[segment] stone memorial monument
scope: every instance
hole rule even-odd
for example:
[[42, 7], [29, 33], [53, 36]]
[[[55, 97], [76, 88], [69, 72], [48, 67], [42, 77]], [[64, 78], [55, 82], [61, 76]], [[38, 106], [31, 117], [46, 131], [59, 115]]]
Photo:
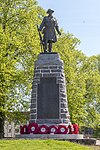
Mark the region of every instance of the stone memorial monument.
[[35, 61], [34, 77], [32, 89], [31, 106], [31, 113], [30, 122], [35, 122], [39, 124], [68, 124], [69, 120], [69, 116], [67, 100], [66, 87], [65, 78], [63, 61], [60, 58], [59, 54], [55, 53], [50, 53], [46, 54], [42, 53], [41, 54], [40, 53], [36, 62]]
[[[32, 86], [31, 100], [30, 115], [29, 125], [25, 125], [21, 127], [21, 135], [18, 137], [27, 138], [43, 138], [64, 139], [78, 139], [83, 138], [83, 135], [75, 135], [71, 132], [70, 117], [68, 109], [67, 97], [66, 90], [66, 84], [64, 70], [64, 64], [62, 60], [60, 58], [59, 54], [55, 52], [52, 52], [52, 43], [54, 43], [57, 41], [56, 30], [60, 36], [61, 35], [57, 21], [52, 15], [54, 11], [50, 9], [48, 9], [47, 14], [48, 12], [48, 16], [44, 17], [44, 18], [38, 30], [39, 33], [41, 46], [43, 47], [44, 52], [40, 53], [34, 65], [34, 74]], [[41, 32], [42, 30], [43, 35], [43, 39], [42, 37]], [[69, 132], [67, 131], [70, 130]]]
[[[48, 12], [48, 16], [45, 16], [39, 28], [38, 29], [42, 46], [43, 46], [44, 53], [39, 54], [37, 61], [35, 62], [34, 77], [32, 89], [31, 104], [31, 109], [30, 122], [35, 122], [39, 124], [64, 124], [68, 124], [69, 120], [69, 116], [67, 100], [66, 89], [65, 77], [64, 70], [64, 66], [63, 62], [60, 58], [59, 54], [55, 53], [52, 53], [52, 43], [54, 43], [57, 41], [56, 32], [57, 31], [59, 35], [61, 35], [57, 21], [52, 15], [54, 11], [50, 9], [48, 9], [47, 14]], [[41, 30], [43, 34], [43, 39], [40, 33]]]

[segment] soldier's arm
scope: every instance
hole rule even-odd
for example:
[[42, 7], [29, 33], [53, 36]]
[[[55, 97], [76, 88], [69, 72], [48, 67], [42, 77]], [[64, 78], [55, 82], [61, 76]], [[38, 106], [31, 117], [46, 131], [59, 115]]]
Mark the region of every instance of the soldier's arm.
[[42, 30], [45, 24], [45, 17], [44, 17], [42, 22], [39, 28], [40, 32]]
[[57, 20], [55, 18], [55, 28], [59, 35], [61, 35], [61, 32], [60, 32]]

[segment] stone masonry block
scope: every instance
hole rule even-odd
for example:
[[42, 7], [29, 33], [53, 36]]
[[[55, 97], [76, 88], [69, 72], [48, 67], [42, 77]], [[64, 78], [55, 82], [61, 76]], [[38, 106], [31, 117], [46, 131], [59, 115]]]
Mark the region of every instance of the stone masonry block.
[[32, 119], [28, 122], [31, 123], [35, 123], [36, 121], [36, 119]]
[[41, 70], [42, 73], [50, 73], [50, 70]]
[[35, 68], [40, 69], [49, 69], [49, 66], [38, 66]]
[[57, 66], [58, 69], [64, 69], [64, 67], [62, 66]]
[[62, 104], [63, 101], [63, 103], [68, 101], [67, 100], [66, 98], [62, 98], [62, 96], [60, 100]]
[[60, 97], [64, 97], [65, 99], [66, 95], [65, 93], [64, 93], [60, 93]]
[[35, 73], [35, 77], [42, 77], [42, 73]]
[[37, 90], [36, 88], [32, 90], [32, 94], [36, 94]]
[[62, 114], [61, 113], [61, 118], [65, 118], [63, 119], [67, 118], [66, 113]]
[[31, 103], [32, 103], [36, 104], [36, 98], [31, 98]]
[[59, 69], [51, 69], [51, 72], [59, 72], [60, 74], [61, 70]]
[[68, 109], [66, 107], [65, 109], [61, 109], [61, 113], [68, 113]]
[[67, 108], [67, 103], [61, 103], [61, 108]]
[[43, 76], [44, 77], [56, 77], [60, 76], [60, 73], [52, 73], [46, 74], [48, 73], [44, 73]]
[[37, 89], [37, 84], [33, 84], [32, 87], [32, 89], [36, 89], [35, 88]]
[[71, 121], [68, 119], [63, 119], [63, 123], [66, 124], [67, 124]]
[[33, 99], [37, 98], [37, 94], [36, 93], [32, 93], [32, 99]]
[[59, 87], [63, 89], [65, 89], [66, 85], [65, 87], [65, 84], [59, 84]]
[[31, 109], [31, 114], [36, 113], [36, 109]]
[[57, 66], [49, 66], [49, 69], [57, 69]]
[[61, 119], [38, 119], [35, 121], [39, 124], [47, 124], [45, 123], [50, 124], [58, 124], [62, 123]]
[[34, 72], [37, 73], [41, 73], [41, 70], [39, 69], [35, 69]]
[[32, 110], [34, 108], [36, 108], [36, 104], [32, 103], [31, 106]]
[[65, 80], [57, 80], [58, 85], [59, 84], [62, 83], [63, 85], [64, 81]]
[[31, 114], [31, 119], [36, 119], [36, 114]]

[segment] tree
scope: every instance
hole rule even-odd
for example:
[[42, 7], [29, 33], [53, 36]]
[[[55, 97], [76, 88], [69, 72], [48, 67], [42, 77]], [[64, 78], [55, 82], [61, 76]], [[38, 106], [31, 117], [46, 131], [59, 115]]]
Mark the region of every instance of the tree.
[[8, 57], [6, 56], [8, 52], [7, 46], [7, 42], [8, 36], [5, 34], [4, 34], [2, 29], [0, 25], [0, 39], [1, 43], [0, 48], [1, 51], [0, 56], [0, 90], [1, 88], [0, 93], [0, 137], [4, 136], [3, 135], [4, 117], [5, 118], [6, 109], [8, 97], [8, 94], [10, 94], [10, 88], [14, 87], [13, 86], [14, 78], [11, 77], [14, 77], [16, 72], [15, 71], [14, 65], [16, 62], [16, 60], [14, 59], [10, 59], [12, 58], [8, 56]]
[[86, 59], [86, 57], [82, 52], [77, 50], [77, 47], [80, 43], [80, 41], [71, 34], [67, 33], [68, 34], [62, 33], [62, 36], [60, 37], [58, 42], [55, 47], [60, 54], [64, 62], [64, 67], [66, 80], [67, 82], [66, 84], [67, 88], [67, 92], [68, 102], [69, 110], [72, 122], [79, 122], [77, 123], [82, 124], [85, 116], [83, 117], [84, 112], [84, 108], [83, 108], [85, 101], [84, 97], [85, 91], [85, 82], [83, 76], [84, 75], [80, 73], [80, 69], [84, 60]]
[[58, 42], [55, 46], [55, 50], [59, 52], [64, 62], [65, 69], [65, 73], [67, 84], [66, 82], [67, 90], [68, 102], [69, 110], [72, 122], [77, 122], [81, 126], [85, 125], [86, 126], [90, 126], [95, 127], [98, 123], [100, 121], [99, 116], [98, 110], [99, 108], [100, 90], [100, 84], [99, 86], [100, 81], [99, 66], [99, 57], [97, 56], [87, 57], [80, 51], [78, 51], [77, 47], [80, 42], [80, 41], [71, 34], [67, 33], [68, 34], [62, 33], [62, 35], [59, 39]]
[[100, 77], [99, 68], [98, 66], [99, 62], [97, 58], [98, 58], [97, 56], [94, 56], [87, 58], [82, 68], [82, 71], [85, 76], [86, 88], [86, 92], [84, 96], [86, 100], [85, 101], [85, 106], [86, 120], [85, 118], [84, 122], [87, 127], [88, 125], [92, 127], [96, 127], [99, 123], [100, 122], [100, 118], [99, 114], [100, 112], [99, 108], [100, 102]]
[[[1, 9], [0, 16], [0, 37], [1, 43], [0, 48], [1, 52], [0, 57], [1, 68], [0, 72], [1, 72], [0, 76], [1, 82], [0, 101], [0, 117], [1, 115], [0, 122], [0, 137], [3, 137], [3, 131], [4, 119], [6, 115], [13, 111], [25, 110], [29, 108], [29, 99], [31, 99], [27, 96], [30, 94], [31, 85], [33, 73], [33, 64], [35, 60], [37, 55], [40, 51], [39, 43], [38, 41], [39, 39], [36, 25], [40, 22], [39, 16], [38, 18], [39, 13], [43, 14], [45, 13], [43, 9], [36, 4], [38, 3], [34, 0], [28, 0], [30, 1], [22, 0], [11, 0], [13, 1], [7, 0], [5, 1], [1, 0], [0, 11]], [[26, 102], [26, 96], [28, 100]]]

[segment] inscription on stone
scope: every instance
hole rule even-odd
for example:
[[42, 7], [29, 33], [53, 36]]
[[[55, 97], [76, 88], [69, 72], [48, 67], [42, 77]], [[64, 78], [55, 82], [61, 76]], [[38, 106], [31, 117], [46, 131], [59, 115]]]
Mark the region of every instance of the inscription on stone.
[[51, 77], [43, 78], [45, 77], [41, 78], [40, 79], [40, 84], [38, 84], [37, 102], [37, 119], [59, 119], [59, 84], [56, 84], [56, 79], [55, 77]]

